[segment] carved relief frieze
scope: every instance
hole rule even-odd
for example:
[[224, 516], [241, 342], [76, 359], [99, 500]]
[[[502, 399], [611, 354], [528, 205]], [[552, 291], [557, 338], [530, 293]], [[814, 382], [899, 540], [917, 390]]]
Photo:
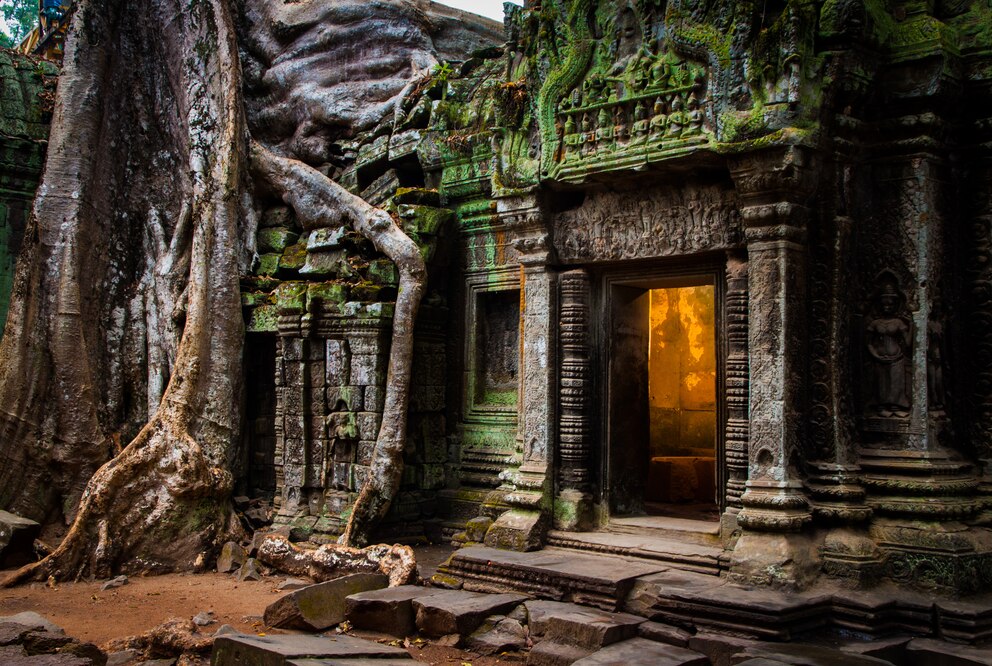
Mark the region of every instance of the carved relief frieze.
[[721, 188], [710, 187], [687, 190], [653, 190], [634, 194], [622, 192], [603, 192], [590, 195], [581, 207], [556, 214], [553, 219], [554, 245], [560, 259], [565, 262], [604, 261], [670, 256], [733, 248], [742, 243], [741, 222], [737, 206]]

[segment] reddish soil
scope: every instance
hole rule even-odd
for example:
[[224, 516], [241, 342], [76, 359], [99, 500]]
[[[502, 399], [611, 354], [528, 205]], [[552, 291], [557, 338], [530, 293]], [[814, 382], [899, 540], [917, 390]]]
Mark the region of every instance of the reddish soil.
[[[198, 574], [175, 574], [145, 577], [132, 577], [127, 585], [105, 592], [100, 590], [103, 581], [57, 584], [54, 588], [37, 582], [12, 589], [0, 589], [0, 617], [30, 610], [37, 612], [61, 627], [71, 636], [101, 645], [112, 639], [140, 634], [173, 617], [190, 618], [202, 611], [213, 611], [217, 623], [201, 629], [210, 635], [223, 623], [245, 633], [290, 633], [265, 627], [262, 618], [265, 607], [282, 594], [275, 587], [286, 577], [277, 574], [258, 581], [237, 582], [231, 575], [214, 573]], [[526, 658], [523, 654], [486, 657], [426, 641], [411, 641], [407, 649], [416, 661], [446, 666], [492, 666], [513, 661], [520, 663]], [[451, 550], [443, 547], [428, 547], [425, 552], [417, 548], [420, 574], [428, 577]], [[362, 637], [388, 642], [395, 641], [363, 632], [355, 632]]]

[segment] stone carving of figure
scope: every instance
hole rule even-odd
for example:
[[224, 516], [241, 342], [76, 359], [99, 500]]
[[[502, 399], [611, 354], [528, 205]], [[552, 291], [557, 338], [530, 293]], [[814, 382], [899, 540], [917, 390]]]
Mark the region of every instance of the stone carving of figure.
[[683, 131], [683, 136], [699, 135], [702, 130], [703, 118], [698, 99], [694, 91], [690, 96], [688, 102], [688, 110], [685, 115], [687, 122], [686, 127]]
[[656, 100], [653, 109], [653, 114], [650, 121], [650, 131], [652, 139], [659, 139], [663, 136], [668, 120], [665, 105], [663, 98], [660, 95]]
[[642, 99], [636, 103], [634, 112], [633, 137], [632, 143], [637, 144], [641, 144], [646, 141], [649, 130], [649, 123], [647, 106]]
[[680, 96], [675, 96], [672, 105], [672, 110], [668, 119], [668, 129], [666, 133], [666, 137], [673, 138], [678, 138], [682, 133], [685, 122], [685, 115], [683, 111], [683, 103]]
[[903, 312], [904, 299], [893, 280], [885, 280], [876, 294], [875, 313], [866, 326], [867, 340], [867, 350], [871, 358], [873, 379], [871, 408], [877, 416], [903, 418], [909, 415], [910, 403], [908, 374], [911, 352], [911, 329]]

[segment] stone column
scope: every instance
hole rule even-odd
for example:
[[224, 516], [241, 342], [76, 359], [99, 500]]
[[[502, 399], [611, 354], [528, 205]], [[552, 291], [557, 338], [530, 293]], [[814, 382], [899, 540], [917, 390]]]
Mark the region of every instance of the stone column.
[[504, 473], [506, 483], [499, 491], [500, 501], [512, 508], [498, 517], [486, 534], [485, 544], [520, 551], [541, 548], [547, 530], [551, 497], [549, 470], [554, 443], [557, 328], [555, 317], [557, 310], [557, 274], [548, 267], [549, 245], [542, 212], [532, 197], [514, 197], [497, 201], [497, 212], [505, 222], [520, 260], [521, 317], [520, 328], [520, 381], [517, 443], [519, 466]]
[[816, 573], [815, 550], [806, 537], [788, 535], [802, 530], [812, 519], [800, 469], [805, 417], [806, 220], [808, 212], [804, 205], [809, 193], [812, 170], [807, 166], [808, 156], [798, 147], [771, 150], [741, 159], [731, 170], [739, 194], [748, 252], [748, 325], [749, 389], [748, 475], [737, 520], [746, 531], [736, 545], [731, 562], [731, 574], [737, 581], [802, 584]]
[[590, 410], [591, 406], [591, 375], [589, 342], [590, 320], [590, 280], [587, 270], [577, 269], [561, 274], [560, 333], [561, 355], [559, 369], [559, 420], [558, 433], [559, 449], [558, 494], [555, 500], [555, 525], [557, 529], [576, 530], [587, 529], [591, 524], [593, 466]]
[[727, 351], [725, 366], [727, 419], [725, 434], [726, 466], [727, 471], [726, 494], [727, 513], [732, 523], [736, 523], [736, 516], [742, 508], [741, 497], [745, 491], [748, 469], [749, 422], [748, 413], [749, 387], [748, 348], [748, 285], [747, 260], [738, 253], [728, 254], [726, 273], [727, 287], [725, 295]]

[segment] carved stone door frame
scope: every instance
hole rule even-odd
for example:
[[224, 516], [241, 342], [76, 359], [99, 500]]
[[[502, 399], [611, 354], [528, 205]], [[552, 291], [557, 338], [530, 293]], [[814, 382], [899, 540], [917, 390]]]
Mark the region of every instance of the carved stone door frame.
[[593, 284], [591, 304], [591, 365], [595, 400], [592, 406], [598, 413], [598, 426], [592, 434], [599, 443], [595, 447], [596, 469], [595, 500], [602, 508], [600, 515], [607, 517], [610, 509], [611, 439], [609, 380], [612, 331], [611, 314], [616, 288], [630, 288], [651, 289], [712, 284], [714, 288], [714, 320], [716, 352], [716, 412], [717, 504], [721, 514], [727, 506], [728, 455], [725, 438], [728, 417], [727, 400], [727, 360], [728, 354], [727, 331], [727, 258], [725, 253], [645, 261], [632, 264], [601, 266], [590, 269]]

